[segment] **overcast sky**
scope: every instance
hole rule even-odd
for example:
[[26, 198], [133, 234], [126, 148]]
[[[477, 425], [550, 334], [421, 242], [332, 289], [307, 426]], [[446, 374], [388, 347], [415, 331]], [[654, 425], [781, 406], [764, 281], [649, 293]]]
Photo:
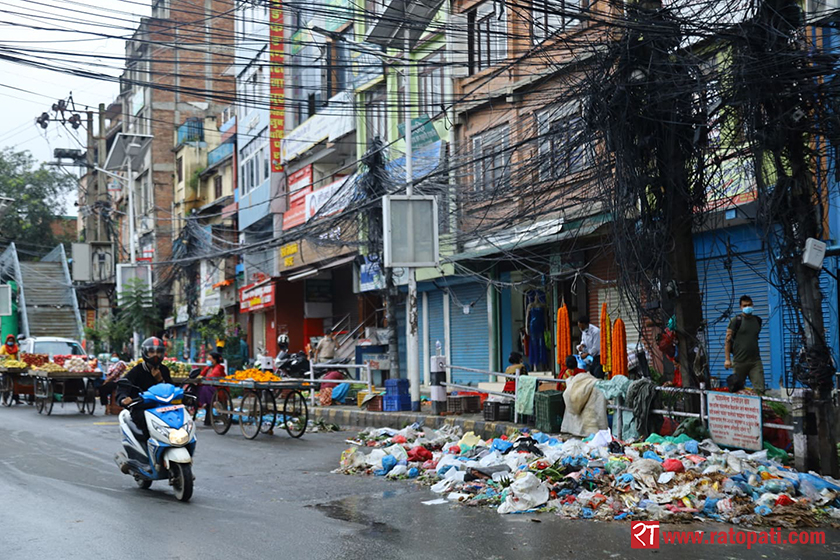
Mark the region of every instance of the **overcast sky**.
[[[37, 49], [49, 52], [38, 54], [47, 65], [66, 64], [118, 76], [120, 72], [113, 68], [94, 68], [91, 63], [117, 67], [122, 63], [118, 60], [79, 58], [73, 62], [53, 61], [52, 57], [67, 58], [65, 54], [53, 55], [55, 51], [88, 53], [103, 56], [124, 56], [124, 40], [142, 15], [148, 15], [150, 8], [141, 0], [7, 0], [0, 8], [0, 54], [9, 53], [8, 49]], [[0, 148], [30, 151], [38, 161], [52, 161], [53, 148], [81, 148], [87, 134], [81, 127], [76, 135], [57, 123], [51, 123], [45, 131], [34, 123], [35, 119], [58, 99], [66, 99], [71, 91], [77, 106], [97, 107], [99, 103], [108, 103], [116, 98], [120, 87], [116, 83], [79, 77], [43, 68], [35, 68], [4, 60], [0, 64], [0, 99], [3, 109], [0, 113]], [[77, 198], [74, 192], [66, 206], [67, 214], [76, 214], [73, 204]], [[94, 36], [89, 33], [103, 33], [120, 37], [107, 39]], [[64, 29], [68, 31], [54, 31], [21, 26]], [[76, 174], [76, 170], [66, 168]]]

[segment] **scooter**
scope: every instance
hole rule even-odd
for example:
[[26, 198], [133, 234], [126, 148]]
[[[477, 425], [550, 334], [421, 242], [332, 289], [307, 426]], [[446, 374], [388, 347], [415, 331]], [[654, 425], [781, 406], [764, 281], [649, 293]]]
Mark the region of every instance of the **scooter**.
[[299, 378], [309, 377], [310, 364], [309, 360], [305, 352], [298, 352], [289, 354], [284, 349], [278, 355], [274, 362], [274, 371], [279, 373], [282, 377]]
[[[140, 488], [149, 489], [155, 480], [168, 480], [178, 500], [185, 502], [191, 498], [193, 491], [192, 457], [196, 447], [195, 426], [192, 418], [181, 401], [191, 399], [190, 395], [185, 396], [183, 389], [162, 382], [152, 387], [130, 403], [118, 416], [124, 452], [115, 455], [115, 461], [124, 474], [132, 475]], [[144, 414], [150, 436], [145, 445], [141, 443], [143, 436], [142, 430], [133, 423], [129, 410], [135, 406], [144, 406]]]

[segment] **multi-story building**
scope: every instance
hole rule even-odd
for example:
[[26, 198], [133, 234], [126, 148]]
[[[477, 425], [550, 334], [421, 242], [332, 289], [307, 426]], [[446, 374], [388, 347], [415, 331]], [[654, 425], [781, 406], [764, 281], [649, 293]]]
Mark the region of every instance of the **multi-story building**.
[[[111, 169], [119, 169], [125, 165], [123, 160], [132, 162], [131, 184], [126, 186], [119, 201], [123, 219], [121, 225], [124, 249], [134, 246], [136, 259], [152, 263], [169, 261], [172, 254], [172, 217], [177, 170], [172, 140], [174, 132], [190, 119], [219, 114], [233, 101], [235, 93], [234, 79], [224, 71], [233, 64], [233, 17], [218, 17], [233, 12], [233, 3], [229, 0], [212, 0], [199, 6], [182, 0], [155, 0], [151, 17], [142, 19], [136, 31], [126, 43], [126, 69], [121, 79], [121, 96], [123, 106], [121, 150], [112, 153]], [[153, 266], [154, 282], [169, 276], [168, 265]], [[133, 191], [134, 217], [127, 216], [128, 188]], [[129, 239], [128, 219], [134, 219], [134, 240]], [[159, 300], [167, 306], [167, 297], [158, 291]]]

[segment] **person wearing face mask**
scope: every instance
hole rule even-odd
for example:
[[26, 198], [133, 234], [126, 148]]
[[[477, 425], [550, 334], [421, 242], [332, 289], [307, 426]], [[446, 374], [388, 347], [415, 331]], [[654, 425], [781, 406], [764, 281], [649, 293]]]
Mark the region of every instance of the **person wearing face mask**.
[[601, 332], [599, 328], [590, 324], [590, 320], [588, 316], [581, 316], [578, 320], [578, 326], [581, 332], [581, 343], [577, 348], [580, 354], [581, 359], [590, 362], [586, 359], [591, 356], [592, 360], [589, 364], [589, 370], [593, 376], [600, 379], [604, 377], [600, 355], [601, 354], [600, 341]]
[[726, 332], [725, 349], [725, 359], [724, 368], [733, 370], [736, 386], [743, 386], [748, 375], [756, 392], [763, 393], [765, 389], [763, 365], [761, 361], [758, 339], [762, 324], [762, 319], [754, 314], [753, 302], [750, 296], [745, 295], [740, 298], [741, 313], [731, 319]]
[[[223, 355], [217, 352], [211, 352], [206, 365], [200, 373], [200, 377], [209, 378], [222, 378], [226, 375], [223, 363]], [[198, 388], [198, 405], [205, 408], [205, 414], [204, 425], [208, 426], [211, 425], [211, 406], [216, 387], [203, 385]]]
[[0, 355], [4, 355], [9, 357], [11, 359], [15, 360], [19, 359], [19, 348], [15, 336], [9, 333], [6, 338], [5, 344], [0, 347]]

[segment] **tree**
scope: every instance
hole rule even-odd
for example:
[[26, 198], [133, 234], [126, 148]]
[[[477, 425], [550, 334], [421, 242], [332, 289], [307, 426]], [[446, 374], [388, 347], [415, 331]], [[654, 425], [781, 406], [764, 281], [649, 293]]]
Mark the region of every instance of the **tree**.
[[120, 328], [129, 333], [134, 332], [150, 335], [160, 329], [161, 323], [159, 311], [154, 302], [154, 296], [148, 284], [139, 279], [132, 279], [127, 281], [125, 287], [119, 294], [119, 311], [117, 315], [117, 322]]
[[7, 148], [0, 151], [0, 196], [11, 198], [10, 207], [0, 217], [0, 242], [16, 242], [22, 255], [33, 253], [42, 254], [62, 240], [56, 238], [52, 230], [53, 221], [65, 212], [63, 197], [72, 190], [75, 182], [72, 177], [63, 174], [42, 164], [36, 168], [34, 159], [28, 151], [17, 152]]

